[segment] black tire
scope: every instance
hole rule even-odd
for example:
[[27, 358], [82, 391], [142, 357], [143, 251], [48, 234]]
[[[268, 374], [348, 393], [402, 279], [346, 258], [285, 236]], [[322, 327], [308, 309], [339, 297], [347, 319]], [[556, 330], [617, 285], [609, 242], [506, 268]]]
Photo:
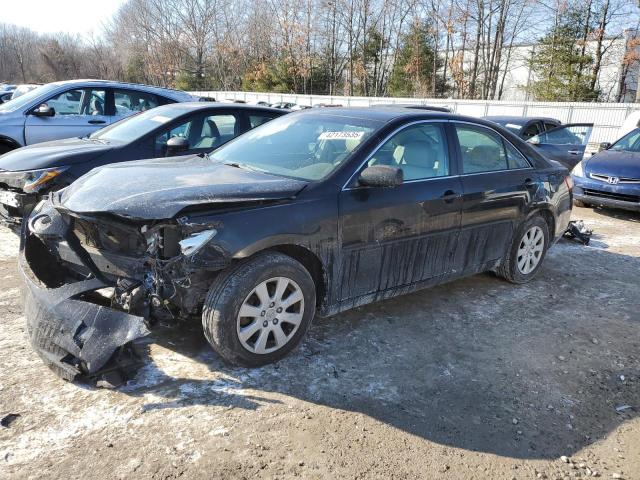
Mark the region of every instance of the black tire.
[[[316, 308], [316, 291], [313, 279], [303, 265], [289, 256], [276, 252], [264, 252], [238, 264], [219, 274], [211, 286], [204, 303], [202, 321], [205, 336], [212, 347], [221, 357], [232, 364], [249, 367], [256, 367], [274, 362], [285, 356], [299, 344], [311, 324]], [[302, 292], [304, 300], [304, 310], [300, 324], [289, 340], [279, 349], [269, 353], [257, 354], [244, 347], [238, 337], [237, 325], [239, 311], [245, 300], [259, 284], [275, 277], [286, 277], [296, 282]]]
[[584, 202], [583, 201], [574, 199], [573, 202], [574, 206], [579, 207], [584, 207], [582, 208], [589, 207], [587, 206], [589, 205]]
[[[550, 244], [549, 235], [549, 228], [545, 219], [538, 215], [534, 215], [526, 220], [516, 231], [513, 238], [511, 246], [496, 271], [497, 275], [512, 283], [519, 284], [523, 284], [532, 280], [537, 274], [543, 262]], [[518, 267], [518, 257], [517, 253], [525, 233], [534, 227], [538, 227], [542, 230], [544, 239], [543, 250], [537, 264], [533, 270], [525, 275]]]

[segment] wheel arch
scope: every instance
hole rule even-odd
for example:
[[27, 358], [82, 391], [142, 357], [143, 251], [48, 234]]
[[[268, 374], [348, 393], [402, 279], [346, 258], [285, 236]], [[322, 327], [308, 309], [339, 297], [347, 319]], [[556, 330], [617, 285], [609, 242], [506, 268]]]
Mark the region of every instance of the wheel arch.
[[279, 252], [292, 258], [302, 264], [311, 276], [314, 282], [316, 290], [316, 307], [320, 307], [325, 303], [327, 292], [327, 281], [326, 270], [318, 255], [306, 247], [296, 244], [275, 244], [253, 252], [250, 256], [244, 258], [248, 259], [260, 253], [271, 251]]
[[556, 236], [555, 227], [556, 229], [556, 221], [554, 216], [552, 212], [549, 208], [545, 207], [541, 207], [533, 211], [528, 215], [527, 220], [532, 217], [538, 215], [542, 217], [545, 221], [549, 229], [549, 233], [550, 241], [553, 242], [553, 240]]
[[0, 146], [6, 146], [10, 148], [10, 150], [16, 149], [21, 147], [21, 146], [18, 142], [11, 138], [6, 136], [0, 135]]

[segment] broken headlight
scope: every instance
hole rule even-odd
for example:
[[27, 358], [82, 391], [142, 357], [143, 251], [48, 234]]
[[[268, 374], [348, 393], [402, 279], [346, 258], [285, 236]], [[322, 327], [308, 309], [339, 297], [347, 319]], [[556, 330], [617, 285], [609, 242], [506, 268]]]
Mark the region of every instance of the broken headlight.
[[50, 182], [69, 168], [70, 167], [55, 167], [53, 168], [19, 172], [16, 172], [24, 181], [22, 188], [25, 193], [33, 193], [37, 192]]
[[178, 241], [182, 255], [187, 256], [191, 256], [195, 254], [203, 248], [217, 233], [217, 229], [210, 229], [192, 234], [179, 242]]

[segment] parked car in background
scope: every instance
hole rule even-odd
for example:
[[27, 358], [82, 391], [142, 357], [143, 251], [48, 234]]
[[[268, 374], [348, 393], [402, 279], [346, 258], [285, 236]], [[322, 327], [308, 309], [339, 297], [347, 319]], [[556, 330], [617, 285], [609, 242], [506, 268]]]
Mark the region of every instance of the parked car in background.
[[0, 154], [24, 146], [51, 140], [74, 137], [82, 137], [123, 118], [165, 104], [198, 100], [198, 98], [181, 91], [135, 84], [97, 80], [72, 80], [43, 85], [17, 98], [0, 105]]
[[316, 312], [327, 315], [491, 269], [512, 283], [526, 283], [537, 275], [548, 248], [565, 232], [571, 212], [570, 177], [564, 168], [556, 167], [519, 138], [492, 123], [473, 118], [413, 109], [312, 109], [280, 117], [224, 145], [208, 157], [197, 156], [133, 162], [99, 167], [37, 206], [22, 232], [20, 262], [27, 291], [25, 310], [32, 343], [44, 361], [67, 379], [80, 374], [95, 375], [118, 346], [148, 332], [144, 321], [201, 315], [205, 336], [216, 351], [229, 362], [249, 366], [263, 365], [283, 357], [302, 340]]
[[527, 142], [532, 145], [543, 155], [549, 159], [554, 160], [560, 163], [570, 170], [585, 157], [587, 147], [593, 128], [593, 123], [577, 123], [573, 124], [565, 124], [530, 138]]
[[540, 117], [494, 116], [486, 116], [485, 119], [500, 125], [536, 147], [545, 157], [559, 162], [570, 170], [584, 157], [593, 127], [593, 123], [579, 123], [562, 125], [560, 121], [552, 118]]
[[292, 102], [276, 102], [271, 105], [272, 108], [283, 109], [292, 109], [298, 105]]
[[617, 141], [606, 149], [589, 158], [584, 160], [576, 165], [572, 172], [572, 177], [575, 185], [574, 190], [575, 203], [579, 206], [601, 206], [617, 208], [635, 211], [640, 211], [640, 128], [636, 128]]
[[529, 117], [507, 116], [485, 116], [484, 119], [491, 121], [500, 125], [510, 131], [524, 140], [527, 140], [546, 131], [551, 130], [561, 125], [561, 123], [558, 119], [543, 117]]
[[122, 120], [87, 136], [40, 143], [15, 150], [0, 157], [0, 223], [11, 226], [19, 225], [22, 219], [44, 195], [67, 186], [94, 167], [117, 162], [175, 155], [198, 154], [210, 152], [231, 139], [249, 130], [286, 113], [286, 111], [261, 107], [199, 102], [165, 105]]
[[13, 93], [13, 91], [7, 91], [3, 92], [0, 92], [0, 104], [6, 103], [7, 102], [12, 99]]
[[21, 84], [16, 87], [12, 94], [11, 99], [14, 99], [19, 97], [35, 89], [42, 85], [40, 84]]

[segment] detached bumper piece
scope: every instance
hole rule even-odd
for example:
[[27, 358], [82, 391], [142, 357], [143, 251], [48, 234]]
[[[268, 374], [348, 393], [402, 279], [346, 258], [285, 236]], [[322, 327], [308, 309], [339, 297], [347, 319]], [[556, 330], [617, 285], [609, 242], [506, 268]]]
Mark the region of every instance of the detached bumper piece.
[[143, 318], [75, 298], [80, 295], [107, 286], [97, 279], [87, 280], [53, 289], [46, 289], [36, 284], [25, 272], [26, 262], [21, 259], [25, 284], [25, 312], [29, 337], [32, 345], [41, 358], [62, 378], [71, 381], [80, 376], [98, 380], [101, 374], [118, 370], [126, 370], [138, 363], [132, 350], [124, 348], [128, 343], [149, 333]]
[[588, 245], [590, 241], [593, 232], [589, 228], [588, 230], [581, 219], [577, 221], [570, 221], [567, 229], [564, 234], [565, 238], [573, 239], [585, 245]]
[[[34, 228], [32, 220], [23, 228], [23, 236], [21, 240], [20, 267], [24, 283], [24, 301], [28, 332], [32, 346], [47, 365], [61, 377], [70, 381], [80, 377], [112, 386], [117, 386], [118, 380], [140, 362], [130, 345], [133, 340], [149, 334], [144, 318], [105, 306], [110, 303], [96, 292], [102, 289], [112, 287], [105, 279], [94, 276], [84, 279], [72, 279], [59, 285], [51, 285], [38, 278], [37, 272], [44, 276], [46, 271], [63, 267], [53, 262], [44, 246], [36, 248], [41, 240], [28, 237], [34, 234], [37, 238], [42, 235], [66, 237], [69, 230], [61, 217], [49, 211], [46, 219], [41, 215], [42, 229]], [[30, 262], [48, 262], [45, 268], [40, 265], [32, 267]]]

